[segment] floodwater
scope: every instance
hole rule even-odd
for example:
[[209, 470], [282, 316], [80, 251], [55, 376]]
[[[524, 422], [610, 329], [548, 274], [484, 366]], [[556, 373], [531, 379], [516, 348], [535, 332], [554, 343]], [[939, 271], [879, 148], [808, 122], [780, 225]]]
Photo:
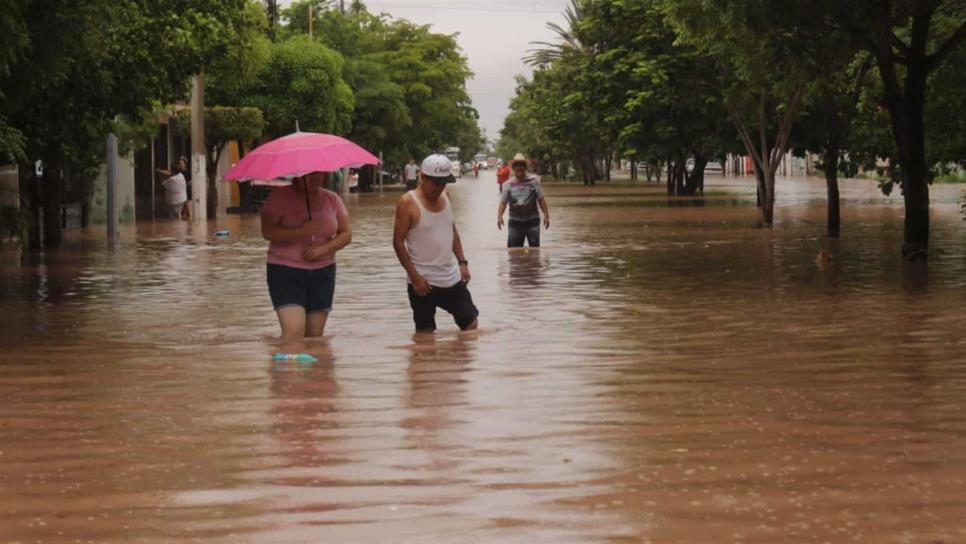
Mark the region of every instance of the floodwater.
[[[966, 543], [966, 230], [956, 203], [960, 188], [935, 187], [932, 256], [928, 269], [901, 263], [902, 197], [883, 197], [870, 182], [849, 181], [843, 190], [843, 238], [834, 244], [824, 238], [824, 189], [821, 181], [780, 180], [775, 229], [756, 230], [753, 182], [709, 178], [707, 198], [669, 203], [660, 186], [548, 186], [552, 223], [540, 251], [507, 251], [495, 226], [496, 186], [490, 172], [450, 188], [473, 277], [470, 287], [481, 313], [481, 332], [460, 335], [446, 315], [434, 336], [414, 337], [401, 270], [390, 247], [394, 193], [347, 196], [355, 242], [339, 255], [336, 301], [324, 339], [306, 345], [320, 363], [272, 363], [278, 331], [264, 283], [264, 243], [255, 217], [230, 217], [204, 226], [161, 221], [124, 228], [118, 247], [108, 248], [101, 228], [69, 233], [65, 248], [17, 265], [6, 255], [0, 277], [0, 542], [463, 543], [790, 543], [795, 542]], [[219, 228], [231, 229], [227, 239], [211, 236]]]

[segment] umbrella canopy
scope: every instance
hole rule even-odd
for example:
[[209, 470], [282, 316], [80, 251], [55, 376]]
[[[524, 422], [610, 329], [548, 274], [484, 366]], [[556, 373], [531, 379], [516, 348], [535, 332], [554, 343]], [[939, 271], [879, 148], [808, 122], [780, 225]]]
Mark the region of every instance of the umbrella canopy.
[[222, 179], [239, 181], [268, 180], [289, 176], [299, 176], [314, 172], [331, 172], [347, 167], [358, 167], [368, 164], [376, 165], [380, 162], [378, 158], [360, 146], [339, 136], [307, 132], [295, 132], [262, 145], [250, 152], [230, 169]]

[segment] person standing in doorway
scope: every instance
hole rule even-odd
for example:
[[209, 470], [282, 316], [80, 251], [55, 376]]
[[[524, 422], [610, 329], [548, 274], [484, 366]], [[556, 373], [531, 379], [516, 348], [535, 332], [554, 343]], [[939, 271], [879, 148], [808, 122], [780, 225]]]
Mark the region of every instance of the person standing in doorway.
[[405, 168], [405, 182], [407, 191], [416, 189], [418, 180], [419, 169], [415, 163], [415, 160], [411, 158]]
[[193, 174], [187, 157], [182, 155], [179, 160], [179, 167], [185, 176], [186, 182], [187, 198], [182, 213], [182, 218], [189, 221], [194, 212], [192, 204], [192, 192], [193, 194], [192, 177]]
[[188, 198], [188, 182], [185, 176], [185, 170], [187, 166], [186, 160], [182, 157], [174, 167], [170, 170], [166, 170], [158, 169], [157, 172], [164, 178], [160, 185], [164, 188], [165, 194], [165, 202], [169, 217], [177, 219], [181, 219], [187, 206]]
[[544, 228], [549, 229], [550, 222], [548, 205], [538, 176], [528, 173], [526, 157], [521, 153], [517, 153], [512, 159], [511, 164], [514, 175], [503, 187], [499, 204], [497, 226], [502, 229], [504, 222], [504, 213], [508, 205], [510, 209], [508, 224], [508, 247], [523, 247], [525, 239], [530, 247], [540, 247], [540, 211], [542, 211]]
[[292, 340], [322, 335], [333, 303], [336, 274], [335, 254], [351, 242], [352, 234], [348, 213], [340, 197], [335, 193], [324, 188], [326, 173], [316, 172], [295, 178], [292, 185], [273, 189], [263, 205], [261, 213], [261, 228], [263, 237], [270, 242], [267, 259], [267, 281], [270, 297], [281, 327], [283, 339]]
[[475, 330], [478, 325], [478, 312], [467, 286], [471, 276], [454, 220], [451, 203], [445, 192], [446, 185], [455, 181], [450, 160], [442, 154], [432, 154], [422, 162], [419, 187], [402, 195], [397, 205], [393, 237], [393, 246], [400, 263], [408, 275], [408, 295], [417, 332], [433, 332], [436, 328], [435, 314], [438, 307], [451, 314], [460, 330]]
[[348, 177], [348, 186], [349, 192], [353, 194], [358, 192], [359, 180], [359, 175], [358, 171], [354, 169], [350, 169]]

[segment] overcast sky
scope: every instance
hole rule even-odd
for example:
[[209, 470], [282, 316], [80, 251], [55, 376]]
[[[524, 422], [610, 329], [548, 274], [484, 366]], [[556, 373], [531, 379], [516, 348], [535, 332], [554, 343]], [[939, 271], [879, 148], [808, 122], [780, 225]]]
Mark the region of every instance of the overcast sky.
[[[475, 77], [466, 84], [474, 105], [480, 113], [480, 125], [486, 129], [488, 137], [495, 140], [498, 136], [510, 99], [514, 93], [514, 74], [530, 75], [531, 69], [520, 60], [531, 47], [531, 41], [555, 41], [553, 32], [546, 28], [546, 23], [552, 21], [563, 25], [562, 13], [569, 0], [363, 0], [371, 13], [384, 13], [420, 24], [429, 24], [435, 32], [448, 34], [459, 33], [458, 42], [464, 51]], [[278, 3], [285, 6], [291, 2], [283, 0]]]

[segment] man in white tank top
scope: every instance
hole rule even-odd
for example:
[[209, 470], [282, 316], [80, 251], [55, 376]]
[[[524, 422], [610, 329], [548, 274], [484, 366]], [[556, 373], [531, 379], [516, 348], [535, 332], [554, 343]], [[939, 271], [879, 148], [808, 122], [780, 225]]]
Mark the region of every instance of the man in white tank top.
[[438, 307], [450, 313], [461, 330], [477, 329], [479, 312], [473, 303], [467, 284], [471, 277], [453, 217], [452, 208], [445, 192], [446, 184], [454, 182], [451, 162], [443, 155], [435, 154], [427, 157], [422, 163], [419, 186], [401, 197], [396, 208], [393, 243], [398, 259], [408, 275], [408, 293], [417, 332], [430, 332], [436, 330], [435, 313]]

